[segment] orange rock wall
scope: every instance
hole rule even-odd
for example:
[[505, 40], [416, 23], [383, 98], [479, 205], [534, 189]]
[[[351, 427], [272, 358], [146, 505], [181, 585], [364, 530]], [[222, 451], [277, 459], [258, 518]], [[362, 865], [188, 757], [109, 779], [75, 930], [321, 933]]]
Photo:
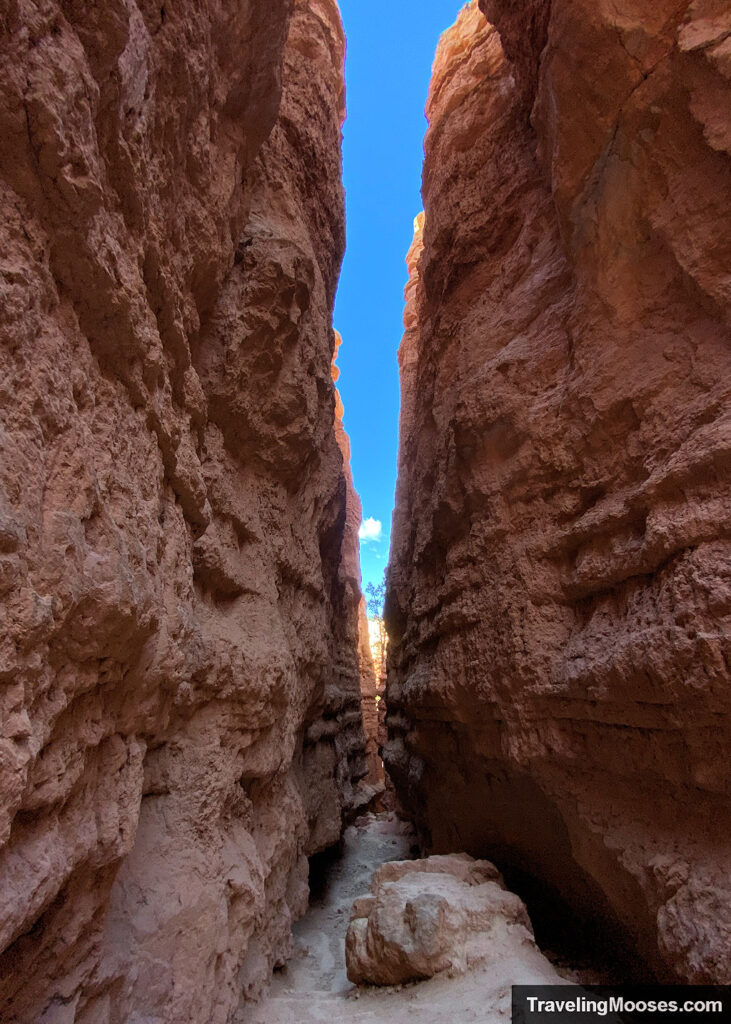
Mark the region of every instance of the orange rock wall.
[[6, 0], [0, 4], [0, 203], [0, 812], [0, 1019], [15, 1024], [121, 1024], [133, 1020], [224, 1024], [288, 954], [291, 922], [307, 906], [307, 856], [338, 840], [366, 767], [360, 706], [357, 591], [342, 572], [348, 480], [334, 430], [331, 309], [345, 235], [340, 160], [344, 42], [335, 0], [149, 3], [145, 1]]
[[439, 43], [429, 100], [423, 190], [425, 214], [412, 247], [403, 345], [399, 474], [387, 606], [390, 640], [386, 766], [430, 849], [483, 855], [607, 935], [615, 950], [624, 945], [656, 976], [698, 982], [731, 982], [730, 722], [729, 647], [731, 604], [730, 388], [731, 14], [727, 3], [713, 0], [524, 0], [487, 0], [491, 27], [473, 1]]

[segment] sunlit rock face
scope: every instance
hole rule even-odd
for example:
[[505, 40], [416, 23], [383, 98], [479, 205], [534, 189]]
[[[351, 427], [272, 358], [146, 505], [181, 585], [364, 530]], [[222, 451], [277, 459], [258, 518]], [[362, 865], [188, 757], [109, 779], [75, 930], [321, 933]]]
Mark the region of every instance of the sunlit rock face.
[[425, 222], [417, 223], [400, 357], [403, 395], [400, 459], [387, 614], [391, 634], [386, 765], [432, 852], [466, 851], [496, 861], [508, 879], [560, 899], [618, 947], [625, 945], [657, 976], [693, 981], [731, 982], [731, 859], [729, 847], [729, 616], [731, 611], [729, 370], [731, 148], [731, 11], [723, 2], [552, 0], [516, 3], [485, 2], [493, 29], [473, 2], [441, 41], [431, 86], [424, 180]]
[[307, 856], [337, 840], [365, 764], [359, 693], [358, 596], [343, 570], [347, 480], [334, 429], [331, 308], [343, 245], [343, 199], [340, 177], [343, 38], [335, 0], [267, 0], [85, 3], [11, 0], [3, 5], [1, 46], [0, 259], [0, 797], [0, 1019], [21, 1024], [156, 1021], [213, 1024], [229, 1021], [241, 996], [252, 996], [289, 950], [291, 920], [307, 905]]

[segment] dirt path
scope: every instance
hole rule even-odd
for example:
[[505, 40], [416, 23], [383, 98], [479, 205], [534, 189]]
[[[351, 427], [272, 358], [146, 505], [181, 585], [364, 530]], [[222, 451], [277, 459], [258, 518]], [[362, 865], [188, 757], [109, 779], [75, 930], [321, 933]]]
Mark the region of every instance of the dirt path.
[[455, 978], [442, 977], [412, 985], [385, 989], [357, 988], [348, 982], [345, 969], [344, 944], [352, 901], [367, 892], [373, 871], [385, 861], [408, 858], [412, 839], [407, 827], [394, 816], [369, 815], [346, 831], [343, 857], [332, 865], [323, 897], [312, 904], [304, 918], [294, 927], [295, 953], [287, 967], [275, 977], [268, 995], [255, 1007], [248, 1006], [239, 1017], [240, 1024], [432, 1024], [501, 1024], [510, 1018], [510, 984], [533, 984], [558, 982], [558, 976], [537, 951], [526, 946], [519, 957], [504, 958], [486, 968]]

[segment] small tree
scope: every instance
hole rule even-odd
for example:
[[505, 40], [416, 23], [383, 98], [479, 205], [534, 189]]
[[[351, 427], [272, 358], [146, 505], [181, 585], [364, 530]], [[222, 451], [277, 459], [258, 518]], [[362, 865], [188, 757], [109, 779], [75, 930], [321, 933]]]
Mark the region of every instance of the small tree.
[[386, 590], [385, 578], [377, 586], [372, 583], [366, 585], [366, 603], [368, 614], [370, 643], [378, 684], [382, 685], [385, 679], [388, 639], [383, 615]]

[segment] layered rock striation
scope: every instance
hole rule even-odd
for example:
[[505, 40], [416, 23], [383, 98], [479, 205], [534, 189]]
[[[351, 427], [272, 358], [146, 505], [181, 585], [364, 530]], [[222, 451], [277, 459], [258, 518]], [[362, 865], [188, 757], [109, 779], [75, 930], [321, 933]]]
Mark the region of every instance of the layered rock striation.
[[0, 795], [0, 1018], [15, 1024], [118, 1024], [133, 1020], [224, 1022], [288, 954], [291, 920], [306, 907], [308, 856], [337, 840], [366, 768], [360, 704], [357, 579], [344, 565], [348, 481], [334, 426], [332, 303], [345, 236], [340, 161], [344, 42], [335, 0], [177, 3], [10, 1], [0, 5], [2, 253], [0, 260]]
[[731, 982], [729, 626], [731, 611], [730, 381], [731, 21], [728, 4], [714, 0], [526, 0], [489, 2], [469, 4], [439, 44], [429, 98], [422, 217], [411, 249], [403, 345], [400, 459], [387, 606], [390, 637], [386, 766], [432, 852], [464, 851], [496, 861], [511, 886], [534, 897], [528, 909], [573, 913], [617, 951], [625, 947], [646, 975], [695, 982]]

